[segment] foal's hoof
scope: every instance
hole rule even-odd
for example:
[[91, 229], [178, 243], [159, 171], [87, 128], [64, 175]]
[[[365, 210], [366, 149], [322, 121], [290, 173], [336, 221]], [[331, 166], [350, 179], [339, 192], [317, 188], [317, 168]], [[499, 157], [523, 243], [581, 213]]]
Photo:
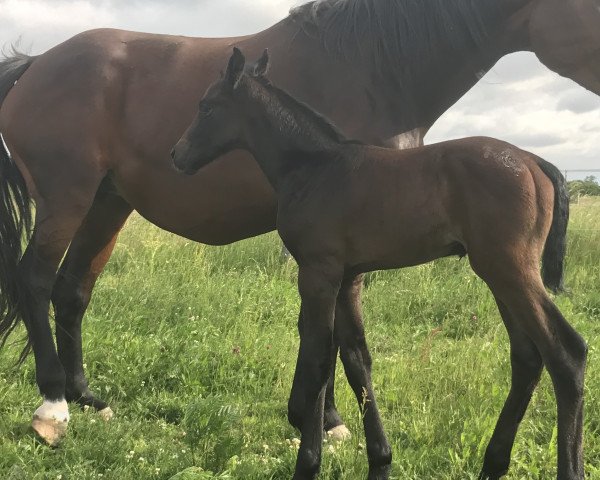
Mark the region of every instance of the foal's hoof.
[[479, 480], [499, 480], [503, 477], [508, 473], [508, 468], [500, 473], [496, 473], [494, 474], [485, 472], [485, 471], [480, 472], [478, 479]]
[[345, 441], [351, 439], [351, 434], [347, 427], [343, 423], [327, 431], [327, 438], [336, 441]]
[[99, 413], [98, 414], [103, 420], [108, 422], [108, 421], [112, 419], [114, 415], [114, 413], [110, 407], [107, 407], [97, 412]]
[[68, 420], [62, 420], [42, 418], [36, 415], [33, 416], [32, 426], [37, 435], [47, 444], [52, 447], [56, 447], [67, 433]]
[[389, 464], [378, 467], [371, 468], [369, 469], [368, 480], [388, 480], [390, 476], [390, 470], [391, 468]]

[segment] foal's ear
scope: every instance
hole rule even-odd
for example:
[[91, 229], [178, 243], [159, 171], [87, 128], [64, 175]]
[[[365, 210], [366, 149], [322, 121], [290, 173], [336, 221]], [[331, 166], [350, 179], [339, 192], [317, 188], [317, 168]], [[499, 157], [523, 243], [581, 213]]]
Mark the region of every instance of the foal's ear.
[[256, 63], [253, 68], [253, 75], [259, 77], [265, 76], [268, 72], [270, 66], [270, 62], [268, 49], [265, 49], [260, 59]]
[[234, 47], [232, 56], [231, 56], [224, 78], [225, 81], [232, 89], [236, 88], [243, 73], [245, 65], [245, 57], [237, 47]]

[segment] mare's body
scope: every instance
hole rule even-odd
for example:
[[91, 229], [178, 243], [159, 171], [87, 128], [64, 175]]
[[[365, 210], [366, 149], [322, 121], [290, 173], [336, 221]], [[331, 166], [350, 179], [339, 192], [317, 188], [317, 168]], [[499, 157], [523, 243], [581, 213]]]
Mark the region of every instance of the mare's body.
[[[374, 144], [399, 147], [417, 145], [437, 118], [458, 99], [502, 56], [520, 50], [533, 50], [546, 66], [600, 94], [600, 64], [597, 54], [600, 43], [600, 14], [593, 0], [429, 0], [420, 2], [395, 0], [326, 0], [306, 6], [267, 30], [247, 37], [208, 39], [146, 34], [114, 30], [97, 30], [80, 34], [38, 57], [15, 56], [0, 63], [0, 128], [19, 171], [3, 152], [3, 192], [16, 188], [36, 202], [35, 231], [22, 262], [19, 237], [24, 225], [14, 220], [28, 211], [27, 201], [20, 204], [17, 212], [9, 201], [0, 212], [4, 264], [0, 267], [0, 334], [5, 337], [24, 316], [36, 359], [36, 377], [44, 401], [60, 405], [54, 414], [54, 406], [36, 413], [43, 420], [68, 419], [65, 399], [105, 411], [107, 404], [92, 394], [83, 370], [81, 322], [97, 278], [110, 256], [120, 230], [133, 208], [160, 227], [193, 240], [222, 245], [274, 229], [277, 205], [271, 187], [247, 153], [233, 151], [192, 179], [176, 175], [169, 166], [168, 152], [194, 114], [197, 94], [206, 89], [229, 54], [232, 44], [254, 55], [267, 46], [276, 62], [271, 77], [280, 85], [332, 118], [349, 136]], [[47, 311], [51, 300], [55, 307], [57, 348], [53, 342]], [[341, 423], [329, 394], [327, 424], [331, 428]], [[20, 186], [15, 174], [24, 176], [28, 185]], [[35, 291], [27, 302], [20, 290]]]
[[[473, 270], [487, 283], [495, 297], [511, 341], [512, 387], [486, 453], [480, 479], [499, 479], [508, 469], [514, 437], [544, 365], [553, 379], [558, 407], [558, 480], [584, 480], [582, 447], [583, 385], [587, 348], [584, 340], [571, 328], [545, 291], [544, 284], [555, 291], [561, 289], [569, 202], [564, 179], [556, 168], [544, 160], [507, 143], [488, 138], [470, 138], [402, 151], [366, 146], [347, 141], [332, 124], [273, 85], [264, 77], [269, 63], [267, 53], [246, 73], [244, 56], [236, 48], [224, 77], [208, 90], [201, 102], [198, 115], [172, 151], [175, 167], [191, 175], [233, 147], [250, 151], [276, 191], [278, 201], [277, 230], [299, 267], [298, 287], [301, 298], [301, 344], [296, 375], [303, 379], [302, 427], [302, 440], [293, 480], [314, 480], [320, 468], [326, 386], [333, 369], [337, 344], [346, 373], [363, 413], [369, 463], [369, 480], [388, 480], [392, 452], [383, 430], [371, 382], [371, 360], [365, 339], [360, 306], [361, 272], [419, 264], [444, 256], [468, 254]], [[539, 268], [543, 258], [543, 280]]]

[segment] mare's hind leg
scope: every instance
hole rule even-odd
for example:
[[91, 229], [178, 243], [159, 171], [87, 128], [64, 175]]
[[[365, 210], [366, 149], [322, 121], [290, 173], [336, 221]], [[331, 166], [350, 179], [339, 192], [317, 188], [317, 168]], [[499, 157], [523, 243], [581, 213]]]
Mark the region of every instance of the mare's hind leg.
[[68, 408], [65, 398], [65, 372], [56, 351], [49, 322], [49, 311], [51, 292], [56, 279], [57, 268], [70, 242], [91, 204], [97, 185], [84, 190], [82, 181], [77, 192], [64, 188], [50, 197], [54, 201], [50, 204], [42, 199], [37, 199], [34, 232], [19, 266], [20, 280], [28, 293], [23, 308], [23, 317], [34, 352], [36, 372], [36, 381], [44, 401], [43, 405], [34, 412], [33, 426], [36, 432], [49, 444], [56, 445], [65, 432], [69, 417]]
[[361, 300], [362, 276], [354, 278], [346, 279], [342, 284], [337, 298], [334, 335], [339, 344], [341, 357], [348, 380], [354, 392], [363, 415], [363, 419], [369, 464], [368, 480], [388, 480], [392, 458], [391, 448], [385, 434], [379, 414], [371, 382], [371, 357], [366, 343], [361, 310]]
[[[343, 422], [336, 408], [334, 391], [335, 373], [335, 369], [337, 358], [337, 346], [335, 346], [333, 369], [330, 377], [328, 381], [325, 397], [324, 416], [324, 429], [332, 439], [339, 440], [346, 440], [351, 436], [349, 431]], [[305, 354], [301, 346], [299, 350], [293, 383], [288, 404], [288, 420], [291, 425], [300, 430], [301, 430], [304, 418], [305, 399], [305, 395], [303, 379], [303, 365]], [[298, 328], [300, 337], [302, 340], [304, 327], [303, 314], [303, 310], [301, 306], [298, 321]]]
[[511, 453], [518, 427], [524, 415], [534, 390], [539, 380], [543, 368], [542, 359], [535, 345], [518, 324], [518, 319], [513, 319], [510, 313], [504, 304], [497, 300], [498, 307], [509, 335], [511, 350], [512, 379], [511, 388], [486, 451], [482, 470], [479, 479], [484, 480], [497, 480], [507, 473], [510, 462]]
[[92, 295], [92, 290], [97, 279], [110, 257], [119, 232], [132, 210], [128, 203], [115, 193], [109, 181], [105, 180], [98, 190], [92, 206], [76, 234], [58, 273], [58, 277], [52, 292], [52, 301], [55, 311], [57, 347], [60, 360], [65, 370], [66, 376], [65, 396], [68, 402], [76, 402], [81, 406], [90, 406], [101, 412], [105, 418], [110, 418], [112, 412], [106, 403], [97, 397], [89, 390], [83, 367], [81, 327], [83, 317]]

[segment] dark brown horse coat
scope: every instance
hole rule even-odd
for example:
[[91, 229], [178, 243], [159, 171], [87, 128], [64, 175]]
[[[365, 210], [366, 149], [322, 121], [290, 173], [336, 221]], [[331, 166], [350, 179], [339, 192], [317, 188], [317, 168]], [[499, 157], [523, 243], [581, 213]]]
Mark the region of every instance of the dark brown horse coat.
[[543, 287], [561, 289], [569, 205], [565, 179], [555, 166], [508, 143], [489, 138], [469, 138], [401, 151], [362, 145], [347, 140], [332, 124], [267, 80], [268, 54], [264, 54], [254, 68], [246, 69], [244, 56], [235, 48], [225, 76], [208, 89], [200, 104], [198, 115], [172, 151], [175, 168], [191, 175], [234, 147], [250, 151], [276, 191], [278, 201], [277, 230], [299, 266], [298, 287], [301, 299], [301, 341], [296, 378], [303, 378], [302, 405], [289, 405], [300, 410], [302, 439], [293, 480], [314, 480], [320, 467], [326, 387], [332, 372], [337, 344], [347, 377], [362, 411], [369, 459], [369, 480], [388, 480], [392, 452], [383, 430], [371, 382], [371, 358], [365, 339], [360, 303], [361, 274], [368, 271], [421, 264], [439, 257], [468, 254], [472, 269], [490, 286], [511, 340], [512, 386], [486, 453], [480, 480], [495, 480], [507, 473], [514, 437], [543, 367], [547, 368], [554, 384], [558, 408], [558, 480], [584, 480], [582, 448], [583, 386], [587, 349], [585, 342], [569, 325]]
[[[589, 0], [492, 1], [480, 1], [482, 13], [472, 14], [473, 23], [481, 16], [490, 36], [462, 41], [457, 51], [446, 51], [443, 31], [438, 34], [441, 43], [420, 50], [434, 53], [414, 60], [426, 64], [418, 70], [422, 77], [397, 85], [387, 79], [384, 64], [382, 72], [373, 71], [368, 63], [353, 51], [344, 51], [345, 61], [331, 45], [329, 54], [322, 48], [320, 37], [311, 30], [327, 24], [304, 25], [306, 14], [299, 13], [254, 36], [220, 39], [202, 39], [146, 34], [114, 30], [96, 30], [79, 35], [36, 58], [1, 107], [0, 128], [21, 168], [32, 178], [44, 175], [38, 171], [50, 168], [59, 175], [73, 169], [67, 158], [105, 175], [109, 170], [120, 195], [145, 217], [162, 228], [204, 243], [223, 244], [272, 229], [274, 205], [269, 186], [253, 164], [244, 155], [234, 154], [192, 180], [179, 178], [170, 171], [167, 163], [169, 149], [195, 113], [194, 94], [205, 89], [221, 68], [233, 44], [256, 56], [268, 46], [275, 65], [271, 74], [274, 81], [334, 120], [348, 136], [373, 144], [416, 143], [439, 116], [477, 81], [477, 74], [493, 65], [499, 57], [517, 50], [534, 50], [545, 64], [600, 94], [600, 62], [594, 55], [600, 45], [600, 14]], [[407, 70], [416, 69], [401, 58], [382, 58]], [[485, 15], [490, 4], [498, 4], [491, 19]], [[370, 5], [371, 1], [355, 0], [346, 3]], [[386, 12], [398, 16], [401, 12], [391, 7]], [[415, 131], [415, 138], [397, 136]], [[400, 100], [413, 98], [411, 107]], [[194, 210], [191, 205], [203, 205], [202, 211]], [[350, 36], [340, 33], [337, 38], [341, 41]], [[402, 19], [390, 17], [396, 24]], [[456, 1], [457, 6], [468, 2]]]
[[[547, 66], [600, 94], [599, 13], [593, 0], [432, 0], [417, 2], [390, 0], [323, 0], [303, 7], [268, 30], [246, 37], [219, 39], [188, 38], [101, 29], [81, 34], [37, 57], [15, 56], [0, 63], [0, 130], [27, 185], [27, 192], [36, 203], [35, 233], [21, 264], [14, 208], [7, 202], [0, 216], [5, 249], [0, 312], [6, 314], [0, 324], [0, 336], [11, 331], [19, 315], [24, 317], [35, 352], [38, 385], [45, 400], [61, 402], [63, 398], [103, 410], [108, 406], [89, 392], [82, 365], [81, 323], [95, 281], [110, 256], [118, 233], [133, 208], [162, 228], [197, 241], [222, 245], [274, 229], [276, 203], [271, 188], [247, 153], [232, 152], [191, 179], [174, 174], [167, 154], [195, 112], [197, 96], [220, 71], [234, 44], [253, 56], [268, 46], [275, 61], [271, 77], [284, 88], [329, 116], [351, 137], [382, 146], [418, 145], [428, 128], [503, 55], [520, 50], [533, 50]], [[53, 345], [47, 312], [51, 299], [56, 311], [58, 349]], [[341, 423], [330, 401], [328, 426]], [[16, 185], [13, 174], [2, 177], [5, 192]], [[3, 171], [15, 173], [13, 162], [3, 153]], [[20, 290], [34, 290], [33, 298], [24, 303]], [[59, 418], [68, 418], [63, 405]], [[37, 416], [47, 419], [46, 409]]]

